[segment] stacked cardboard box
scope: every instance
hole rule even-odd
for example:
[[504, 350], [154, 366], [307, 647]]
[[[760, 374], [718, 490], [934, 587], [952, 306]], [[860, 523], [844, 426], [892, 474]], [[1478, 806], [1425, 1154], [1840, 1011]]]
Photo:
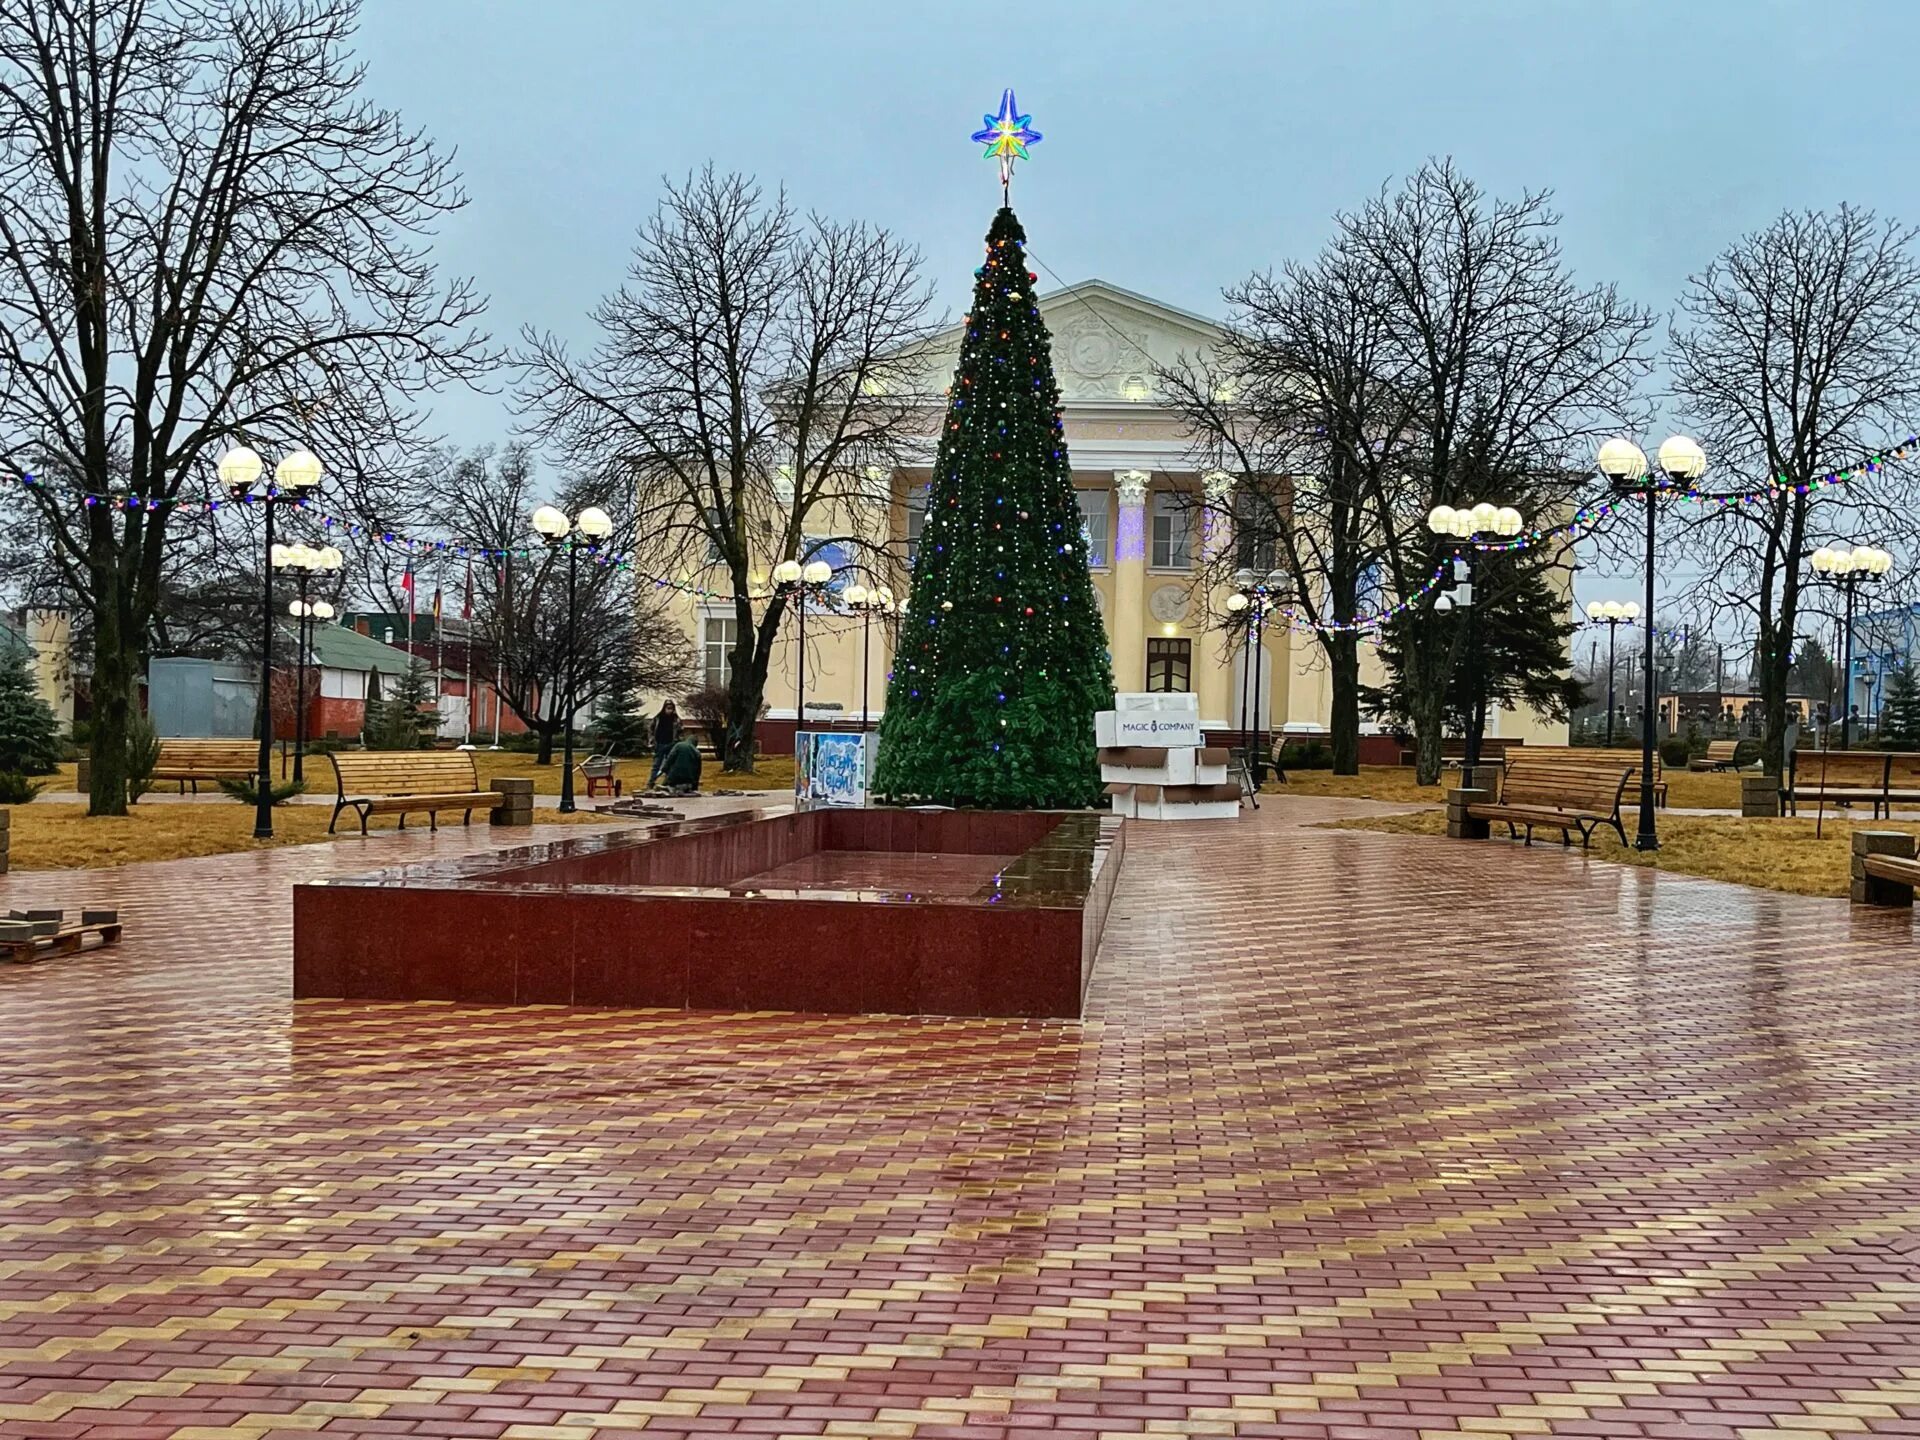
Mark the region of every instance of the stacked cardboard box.
[[1103, 778], [1115, 815], [1136, 819], [1232, 819], [1240, 813], [1241, 789], [1230, 777], [1228, 751], [1202, 745], [1197, 696], [1183, 693], [1117, 694], [1115, 710], [1097, 713], [1095, 725]]

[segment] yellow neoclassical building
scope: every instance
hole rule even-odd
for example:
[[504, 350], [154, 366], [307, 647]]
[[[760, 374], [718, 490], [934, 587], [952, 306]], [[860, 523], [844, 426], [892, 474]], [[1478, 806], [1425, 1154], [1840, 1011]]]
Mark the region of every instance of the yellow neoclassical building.
[[[1303, 736], [1326, 732], [1330, 707], [1325, 666], [1314, 640], [1277, 625], [1266, 631], [1251, 685], [1242, 633], [1223, 628], [1218, 566], [1204, 563], [1211, 546], [1226, 542], [1202, 517], [1223, 509], [1225, 477], [1209, 474], [1192, 453], [1178, 417], [1154, 395], [1154, 367], [1209, 348], [1219, 335], [1213, 321], [1093, 279], [1041, 297], [1040, 308], [1050, 334], [1074, 479], [1089, 540], [1089, 558], [1119, 690], [1182, 690], [1197, 693], [1204, 728], [1219, 735], [1240, 729], [1243, 712], [1254, 727]], [[926, 347], [919, 391], [929, 396], [929, 440], [922, 460], [875, 479], [870, 495], [809, 527], [842, 584], [887, 584], [902, 596], [909, 580], [904, 567], [860, 567], [830, 536], [862, 535], [903, 562], [910, 559], [924, 512], [941, 397], [957, 365], [962, 330], [956, 325]], [[883, 709], [894, 627], [885, 617], [828, 606], [810, 609], [806, 622], [805, 695], [809, 727], [830, 723], [858, 728], [864, 692], [868, 717], [876, 726]], [[772, 654], [760, 740], [763, 752], [790, 752], [800, 683], [799, 625], [790, 617]], [[691, 688], [724, 685], [736, 626], [732, 604], [684, 597], [679, 602], [696, 659]], [[1527, 713], [1502, 712], [1492, 723], [1494, 733], [1541, 743], [1566, 743], [1567, 727]], [[1364, 748], [1370, 762], [1389, 757], [1385, 740]], [[1363, 646], [1363, 681], [1377, 675]]]

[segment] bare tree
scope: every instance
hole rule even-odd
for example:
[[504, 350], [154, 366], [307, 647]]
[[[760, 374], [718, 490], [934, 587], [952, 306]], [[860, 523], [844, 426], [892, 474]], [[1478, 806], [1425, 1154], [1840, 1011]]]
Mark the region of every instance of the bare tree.
[[1382, 538], [1368, 500], [1382, 493], [1408, 439], [1409, 398], [1398, 382], [1398, 360], [1385, 356], [1387, 298], [1379, 271], [1354, 264], [1354, 255], [1334, 248], [1308, 264], [1288, 264], [1278, 277], [1258, 274], [1224, 292], [1231, 314], [1221, 339], [1206, 357], [1186, 356], [1160, 371], [1160, 382], [1204, 462], [1231, 481], [1194, 496], [1205, 528], [1230, 527], [1233, 543], [1208, 550], [1208, 589], [1215, 589], [1232, 573], [1282, 571], [1295, 612], [1310, 623], [1329, 669], [1333, 771], [1357, 775], [1360, 725], [1359, 632], [1364, 584], [1381, 558]]
[[[498, 661], [502, 699], [540, 739], [537, 763], [549, 764], [554, 743], [571, 718], [612, 690], [670, 689], [684, 683], [692, 665], [685, 636], [654, 586], [640, 583], [620, 560], [632, 551], [637, 528], [631, 498], [616, 480], [570, 484], [553, 498], [544, 491], [530, 450], [516, 444], [498, 452], [483, 448], [453, 460], [437, 485], [434, 522], [449, 536], [448, 551], [461, 564], [464, 552], [475, 555], [473, 597], [479, 646], [467, 663], [484, 667]], [[528, 549], [528, 516], [551, 497], [570, 515], [591, 504], [606, 509], [615, 523], [614, 533], [595, 550], [568, 555], [566, 545]], [[576, 568], [572, 715], [565, 704], [568, 565]]]
[[1806, 556], [1829, 539], [1847, 543], [1906, 532], [1916, 489], [1897, 468], [1880, 467], [1840, 487], [1807, 483], [1836, 469], [1855, 466], [1889, 439], [1906, 434], [1920, 405], [1920, 269], [1911, 250], [1916, 231], [1844, 204], [1833, 212], [1791, 212], [1737, 241], [1690, 281], [1680, 304], [1683, 321], [1673, 336], [1674, 386], [1728, 490], [1765, 493], [1741, 504], [1705, 506], [1688, 521], [1685, 538], [1695, 554], [1710, 560], [1707, 585], [1719, 602], [1748, 612], [1758, 632], [1756, 674], [1764, 717], [1763, 762], [1769, 774], [1782, 772], [1795, 633], [1801, 622]]
[[[1404, 421], [1368, 437], [1384, 451], [1368, 473], [1365, 502], [1386, 585], [1397, 596], [1410, 597], [1427, 584], [1447, 550], [1425, 526], [1431, 508], [1487, 502], [1519, 507], [1535, 524], [1550, 528], [1585, 484], [1593, 440], [1622, 421], [1647, 370], [1652, 317], [1606, 285], [1580, 287], [1562, 261], [1546, 191], [1493, 200], [1445, 161], [1431, 161], [1396, 190], [1385, 189], [1358, 211], [1340, 216], [1332, 248], [1341, 271], [1364, 277], [1381, 333], [1370, 364], [1404, 406]], [[1448, 676], [1459, 657], [1465, 627], [1434, 624], [1428, 607], [1400, 632], [1401, 684], [1417, 744], [1419, 782], [1437, 782]]]
[[730, 665], [726, 768], [750, 769], [768, 666], [787, 602], [766, 592], [771, 567], [837, 541], [867, 567], [884, 566], [888, 553], [860, 520], [863, 509], [885, 499], [885, 477], [925, 439], [914, 349], [930, 334], [930, 292], [921, 280], [919, 254], [887, 232], [864, 224], [795, 217], [782, 194], [767, 199], [753, 180], [708, 169], [668, 189], [658, 209], [641, 229], [627, 283], [593, 312], [602, 336], [592, 355], [578, 360], [553, 336], [527, 334], [525, 410], [537, 435], [565, 449], [585, 471], [619, 479], [633, 488], [647, 563], [663, 574], [711, 574], [731, 588], [737, 638]]
[[124, 746], [136, 681], [144, 667], [180, 498], [204, 495], [218, 451], [239, 438], [274, 451], [306, 442], [337, 472], [339, 454], [369, 455], [413, 430], [412, 402], [426, 388], [491, 363], [473, 326], [482, 304], [466, 283], [440, 286], [423, 244], [434, 221], [464, 202], [448, 163], [421, 134], [359, 94], [362, 74], [348, 50], [358, 14], [354, 0], [57, 0], [0, 0], [0, 455], [11, 469], [75, 478], [27, 489], [71, 592], [85, 598], [93, 635], [93, 813], [125, 813]]

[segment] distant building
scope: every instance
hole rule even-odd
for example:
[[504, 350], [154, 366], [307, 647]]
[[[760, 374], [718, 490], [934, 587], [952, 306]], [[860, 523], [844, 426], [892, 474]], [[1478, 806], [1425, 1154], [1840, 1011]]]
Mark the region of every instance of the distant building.
[[[1904, 666], [1913, 666], [1920, 653], [1920, 601], [1902, 606], [1855, 615], [1853, 630], [1852, 672], [1848, 687], [1849, 699], [1860, 715], [1876, 719], [1883, 704], [1888, 674]], [[1843, 654], [1833, 656], [1836, 667], [1844, 663]]]

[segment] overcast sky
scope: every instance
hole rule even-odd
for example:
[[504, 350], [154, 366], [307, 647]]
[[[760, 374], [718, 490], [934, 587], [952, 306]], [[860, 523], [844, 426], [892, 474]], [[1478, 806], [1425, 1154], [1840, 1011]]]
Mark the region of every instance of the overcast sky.
[[[1614, 279], [1634, 298], [1665, 311], [1687, 275], [1731, 239], [1788, 207], [1857, 203], [1920, 220], [1913, 184], [1919, 105], [1909, 73], [1920, 36], [1920, 0], [1291, 0], [933, 5], [921, 1], [367, 0], [361, 47], [372, 92], [457, 153], [473, 203], [446, 227], [437, 248], [448, 270], [473, 275], [492, 297], [491, 328], [504, 338], [528, 323], [584, 340], [588, 307], [620, 281], [635, 228], [657, 201], [661, 179], [711, 161], [785, 186], [798, 206], [889, 226], [922, 247], [944, 307], [964, 305], [998, 186], [968, 135], [1009, 84], [1044, 136], [1014, 188], [1032, 252], [1066, 283], [1093, 276], [1213, 316], [1224, 284], [1320, 245], [1332, 213], [1441, 153], [1495, 193], [1552, 187], [1569, 259], [1583, 279]], [[512, 421], [501, 398], [458, 393], [439, 400], [436, 426], [460, 445], [506, 438]]]

